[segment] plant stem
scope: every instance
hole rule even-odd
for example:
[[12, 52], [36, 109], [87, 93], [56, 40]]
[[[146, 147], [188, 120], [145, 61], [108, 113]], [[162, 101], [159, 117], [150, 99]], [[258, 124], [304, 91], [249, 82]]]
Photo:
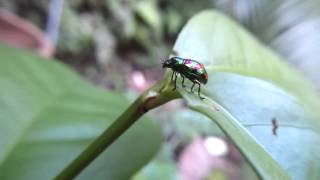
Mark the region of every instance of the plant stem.
[[[91, 144], [70, 164], [57, 176], [56, 175], [55, 180], [68, 180], [73, 179], [82, 171], [100, 154], [109, 146], [121, 135], [132, 125], [145, 113], [149, 110], [156, 107], [161, 105], [169, 101], [180, 96], [175, 92], [170, 91], [157, 92], [161, 89], [159, 84], [150, 89], [136, 100], [120, 117], [116, 120]], [[153, 91], [152, 89], [156, 89], [158, 91]]]

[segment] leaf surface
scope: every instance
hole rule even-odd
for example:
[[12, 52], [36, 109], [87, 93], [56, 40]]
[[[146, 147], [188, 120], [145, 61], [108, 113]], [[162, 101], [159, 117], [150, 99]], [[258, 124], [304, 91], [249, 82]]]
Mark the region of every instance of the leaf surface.
[[[264, 179], [320, 179], [319, 167], [320, 133], [319, 119], [320, 115], [318, 110], [320, 101], [313, 87], [298, 73], [291, 67], [283, 62], [279, 57], [258, 41], [237, 24], [215, 11], [204, 11], [191, 19], [183, 29], [178, 38], [173, 50], [181, 57], [195, 59], [205, 64], [209, 77], [208, 85], [202, 86], [202, 91], [207, 98], [202, 101], [195, 95], [179, 87], [180, 92], [187, 101], [190, 108], [205, 114], [217, 123], [222, 129], [234, 142], [249, 161]], [[273, 119], [278, 127], [274, 131]]]
[[[104, 130], [127, 108], [128, 104], [127, 100], [119, 94], [99, 89], [87, 83], [63, 65], [51, 60], [46, 60], [26, 52], [0, 45], [0, 163], [0, 179], [34, 179], [52, 179]], [[160, 127], [144, 117], [124, 134], [108, 149], [104, 152], [77, 177], [77, 179], [128, 179], [155, 155], [160, 147], [161, 139]]]

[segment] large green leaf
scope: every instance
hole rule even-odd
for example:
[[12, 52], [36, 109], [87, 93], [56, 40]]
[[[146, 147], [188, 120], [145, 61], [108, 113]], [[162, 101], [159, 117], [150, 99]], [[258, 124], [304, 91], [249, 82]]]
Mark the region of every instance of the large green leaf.
[[[51, 179], [55, 176], [67, 165], [95, 138], [115, 120], [126, 108], [128, 103], [125, 98], [118, 94], [98, 89], [86, 83], [67, 68], [55, 61], [43, 59], [31, 54], [0, 45], [0, 167], [0, 179], [33, 179]], [[86, 169], [80, 174], [79, 179], [127, 179], [151, 159], [158, 151], [161, 138], [159, 127], [144, 117], [123, 135], [108, 149], [103, 153]]]
[[[206, 115], [215, 121], [222, 129], [235, 143], [241, 151], [264, 179], [286, 179], [290, 178], [297, 179], [319, 179], [320, 157], [320, 129], [319, 120], [320, 115], [318, 110], [320, 101], [313, 88], [304, 78], [275, 55], [239, 26], [224, 16], [214, 11], [205, 11], [191, 19], [181, 32], [175, 44], [174, 49], [180, 57], [196, 59], [205, 64], [209, 77], [208, 84], [202, 89], [207, 98], [203, 101], [180, 87], [179, 91], [186, 98], [190, 107]], [[272, 118], [278, 122], [277, 135], [273, 133]]]

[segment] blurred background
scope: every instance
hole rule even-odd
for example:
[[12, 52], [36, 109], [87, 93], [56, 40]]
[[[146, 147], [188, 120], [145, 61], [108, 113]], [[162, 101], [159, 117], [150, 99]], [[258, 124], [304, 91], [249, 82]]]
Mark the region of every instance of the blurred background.
[[[68, 66], [76, 71], [85, 79], [100, 87], [121, 92], [126, 95], [129, 99], [133, 99], [162, 77], [164, 72], [161, 67], [161, 61], [168, 57], [179, 32], [191, 16], [203, 10], [213, 8], [223, 12], [237, 21], [250, 31], [263, 43], [275, 51], [304, 74], [319, 90], [320, 86], [320, 62], [317, 55], [320, 50], [320, 1], [316, 0], [299, 1], [295, 0], [209, 0], [198, 1], [194, 0], [185, 1], [181, 0], [92, 0], [0, 0], [0, 41], [21, 48], [29, 49], [45, 57], [52, 57]], [[259, 179], [233, 145], [211, 121], [202, 115], [185, 110], [183, 102], [175, 101], [148, 114], [153, 119], [161, 124], [165, 142], [157, 157], [133, 177], [133, 179], [175, 179], [179, 177], [183, 179]]]

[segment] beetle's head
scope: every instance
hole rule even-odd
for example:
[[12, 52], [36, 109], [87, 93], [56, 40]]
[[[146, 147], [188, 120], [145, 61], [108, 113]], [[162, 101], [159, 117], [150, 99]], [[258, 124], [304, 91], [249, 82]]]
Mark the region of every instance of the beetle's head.
[[176, 61], [175, 57], [173, 57], [171, 58], [166, 60], [161, 64], [163, 64], [163, 68], [169, 68], [173, 67], [173, 66], [176, 62]]

